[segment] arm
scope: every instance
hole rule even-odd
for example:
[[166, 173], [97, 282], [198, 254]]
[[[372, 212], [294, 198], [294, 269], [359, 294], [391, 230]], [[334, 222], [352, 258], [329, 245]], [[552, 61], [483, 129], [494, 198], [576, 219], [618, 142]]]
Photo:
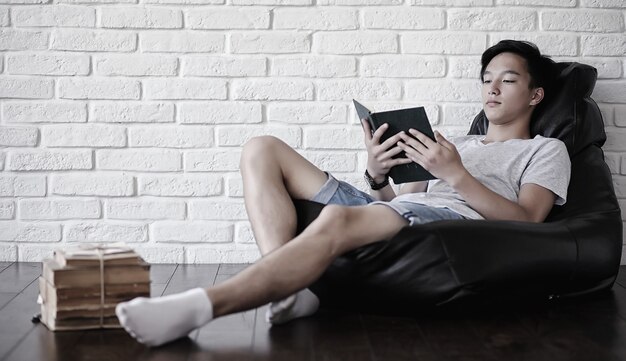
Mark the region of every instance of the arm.
[[[394, 159], [393, 157], [403, 151], [397, 144], [400, 140], [400, 133], [394, 135], [381, 144], [380, 139], [389, 126], [387, 124], [383, 124], [372, 134], [369, 123], [364, 119], [361, 120], [364, 132], [364, 140], [368, 154], [367, 167], [367, 171], [377, 183], [382, 183], [392, 166], [400, 164], [407, 164], [413, 161], [407, 158], [398, 158]], [[379, 190], [371, 190], [370, 193], [376, 200], [388, 201], [392, 199], [396, 196], [395, 192], [391, 186], [388, 185]]]
[[408, 157], [422, 166], [437, 177], [447, 182], [452, 187], [466, 200], [468, 204], [486, 219], [491, 220], [511, 220], [535, 222], [542, 222], [550, 211], [555, 200], [555, 195], [549, 190], [536, 184], [525, 184], [521, 187], [517, 202], [511, 201], [488, 189], [468, 172], [463, 165], [459, 154], [453, 144], [449, 142], [439, 133], [435, 132], [436, 142], [419, 132], [412, 130], [410, 131], [420, 142], [406, 135], [402, 136], [403, 141], [398, 144], [404, 149]]

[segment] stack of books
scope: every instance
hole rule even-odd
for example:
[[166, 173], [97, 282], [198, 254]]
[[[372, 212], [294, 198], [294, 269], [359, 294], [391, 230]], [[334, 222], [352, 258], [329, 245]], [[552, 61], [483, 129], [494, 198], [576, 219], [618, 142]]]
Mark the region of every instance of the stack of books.
[[119, 322], [115, 314], [115, 308], [117, 304], [140, 296], [149, 297], [150, 291], [150, 265], [146, 262], [130, 248], [123, 244], [116, 243], [105, 245], [86, 245], [55, 251], [53, 259], [44, 259], [42, 275], [39, 279], [40, 292], [39, 299], [41, 306], [41, 321], [51, 330], [71, 330], [101, 328], [120, 328]]

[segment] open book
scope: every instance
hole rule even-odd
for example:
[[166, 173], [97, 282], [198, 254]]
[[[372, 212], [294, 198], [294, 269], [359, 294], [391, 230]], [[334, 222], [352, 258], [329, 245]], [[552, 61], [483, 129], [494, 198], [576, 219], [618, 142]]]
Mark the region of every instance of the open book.
[[[417, 130], [434, 140], [434, 134], [425, 111], [423, 107], [419, 107], [379, 112], [373, 113], [364, 106], [355, 100], [353, 100], [356, 111], [360, 119], [367, 119], [373, 132], [383, 124], [388, 123], [389, 127], [381, 137], [381, 143], [397, 133], [403, 131], [410, 136], [409, 129], [412, 128]], [[433, 175], [415, 162], [398, 165], [391, 168], [389, 174], [395, 184], [436, 179]], [[406, 157], [405, 153], [403, 152], [393, 158]]]

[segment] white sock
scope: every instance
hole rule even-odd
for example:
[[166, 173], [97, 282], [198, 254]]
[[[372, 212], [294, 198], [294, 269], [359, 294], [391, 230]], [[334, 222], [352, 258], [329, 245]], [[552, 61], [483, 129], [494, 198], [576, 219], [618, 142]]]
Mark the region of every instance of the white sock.
[[272, 302], [266, 313], [266, 321], [275, 324], [282, 324], [294, 319], [297, 318], [309, 316], [315, 313], [319, 307], [319, 300], [317, 296], [308, 289], [304, 289], [280, 301]]
[[157, 346], [185, 336], [195, 329], [209, 322], [213, 317], [213, 309], [212, 304], [204, 289], [196, 288], [180, 293], [161, 297], [151, 298], [139, 297], [127, 302], [119, 303], [116, 308], [116, 313], [120, 323], [128, 333], [140, 342], [150, 346]]

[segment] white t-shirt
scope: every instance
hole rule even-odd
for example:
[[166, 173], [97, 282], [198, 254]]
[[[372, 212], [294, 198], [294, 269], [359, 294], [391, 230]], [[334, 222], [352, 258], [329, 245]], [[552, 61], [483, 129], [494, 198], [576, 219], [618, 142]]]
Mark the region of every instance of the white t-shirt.
[[[558, 139], [542, 137], [538, 135], [532, 139], [515, 139], [499, 142], [483, 144], [484, 135], [471, 135], [449, 139], [457, 148], [464, 166], [468, 172], [489, 189], [512, 201], [517, 202], [520, 189], [523, 184], [530, 183], [536, 184], [550, 190], [557, 196], [555, 201], [555, 205], [563, 205], [566, 201], [571, 165], [568, 153], [565, 144]], [[397, 197], [393, 201], [404, 202], [412, 202], [440, 208], [448, 208], [470, 219], [484, 219], [481, 215], [469, 206], [461, 196], [450, 186], [444, 181], [437, 179], [430, 181], [426, 192], [404, 194]]]

